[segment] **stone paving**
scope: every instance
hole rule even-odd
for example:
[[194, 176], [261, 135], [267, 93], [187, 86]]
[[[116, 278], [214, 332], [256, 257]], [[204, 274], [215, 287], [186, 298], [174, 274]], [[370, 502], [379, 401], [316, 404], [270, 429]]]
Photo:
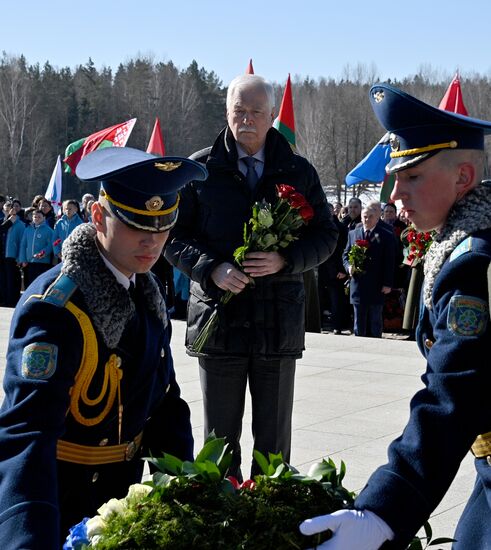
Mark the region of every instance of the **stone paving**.
[[[302, 359], [297, 362], [291, 463], [305, 474], [310, 465], [326, 457], [331, 457], [338, 466], [342, 459], [348, 467], [344, 485], [352, 491], [360, 491], [371, 472], [386, 461], [386, 450], [389, 443], [400, 434], [408, 418], [410, 397], [422, 386], [421, 378], [425, 364], [414, 342], [391, 338], [375, 339], [341, 335], [307, 333], [306, 350]], [[203, 417], [201, 392], [196, 359], [187, 356], [184, 350], [184, 321], [174, 321], [172, 347], [176, 370], [183, 396], [190, 404], [196, 450], [200, 449], [203, 442]], [[471, 453], [464, 460], [452, 486], [430, 520], [435, 536], [452, 536], [455, 526], [473, 486], [475, 477]], [[12, 310], [0, 307], [0, 375], [3, 379], [9, 327]], [[246, 457], [252, 455], [250, 407], [247, 401], [243, 431], [244, 476], [247, 472]]]

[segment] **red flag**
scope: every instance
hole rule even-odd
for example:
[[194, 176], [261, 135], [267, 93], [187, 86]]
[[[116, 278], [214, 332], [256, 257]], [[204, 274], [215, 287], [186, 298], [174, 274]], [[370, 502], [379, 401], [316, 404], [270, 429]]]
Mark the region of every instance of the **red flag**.
[[101, 148], [114, 146], [119, 147], [124, 147], [129, 137], [137, 119], [134, 118], [129, 121], [106, 128], [70, 144], [66, 148], [64, 161], [67, 166], [65, 172], [75, 171], [77, 165], [80, 160], [89, 153], [97, 149]]
[[146, 152], [159, 156], [165, 156], [165, 148], [163, 140], [159, 118], [157, 116], [154, 126], [149, 142]]
[[446, 92], [439, 105], [440, 109], [448, 111], [467, 116], [468, 113], [463, 101], [462, 94], [459, 77], [458, 73], [457, 73], [450, 84]]
[[252, 63], [252, 59], [250, 59], [249, 64], [246, 70], [245, 74], [254, 74], [253, 64]]
[[283, 96], [278, 117], [274, 121], [273, 125], [287, 140], [290, 144], [292, 148], [295, 148], [295, 127], [293, 103], [291, 85], [290, 75], [289, 73]]

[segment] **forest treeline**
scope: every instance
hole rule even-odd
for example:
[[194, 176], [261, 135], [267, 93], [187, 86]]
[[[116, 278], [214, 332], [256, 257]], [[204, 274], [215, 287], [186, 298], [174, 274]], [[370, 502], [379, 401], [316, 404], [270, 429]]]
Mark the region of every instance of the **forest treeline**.
[[[29, 202], [34, 195], [45, 192], [58, 155], [63, 155], [68, 144], [104, 128], [136, 117], [137, 121], [127, 145], [146, 150], [156, 117], [160, 118], [167, 155], [187, 156], [211, 144], [219, 131], [225, 126], [225, 110], [226, 86], [213, 71], [201, 67], [194, 61], [185, 69], [178, 68], [171, 62], [157, 62], [141, 56], [123, 63], [115, 70], [104, 67], [98, 70], [91, 60], [74, 68], [55, 68], [49, 63], [32, 65], [22, 56], [7, 55], [4, 51], [0, 60], [0, 193], [19, 197], [23, 203]], [[361, 193], [363, 186], [345, 189], [344, 177], [375, 144], [384, 133], [373, 114], [368, 99], [368, 90], [372, 84], [379, 81], [376, 68], [359, 65], [352, 69], [346, 68], [346, 76], [340, 79], [324, 78], [318, 80], [293, 78], [292, 84], [295, 113], [297, 150], [314, 164], [328, 194], [346, 203], [346, 196]], [[429, 67], [425, 67], [416, 75], [392, 83], [430, 104], [438, 105], [454, 75], [439, 76]], [[465, 104], [470, 116], [491, 120], [491, 77], [478, 74], [460, 75]], [[95, 191], [69, 174], [63, 174], [63, 198], [80, 198], [85, 191]], [[274, 83], [278, 111], [282, 96], [284, 83]]]

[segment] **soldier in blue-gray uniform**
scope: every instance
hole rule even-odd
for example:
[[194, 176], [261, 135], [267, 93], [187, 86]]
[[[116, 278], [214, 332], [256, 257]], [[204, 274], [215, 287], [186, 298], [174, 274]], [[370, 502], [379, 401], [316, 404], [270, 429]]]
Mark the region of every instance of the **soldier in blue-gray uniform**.
[[309, 534], [331, 529], [333, 537], [320, 547], [326, 550], [375, 550], [379, 547], [404, 549], [445, 495], [468, 451], [473, 452], [477, 474], [476, 484], [458, 525], [453, 546], [455, 550], [491, 550], [491, 339], [489, 317], [489, 284], [487, 276], [491, 258], [491, 184], [482, 180], [485, 172], [484, 135], [491, 133], [491, 123], [450, 113], [434, 108], [395, 88], [383, 84], [371, 87], [370, 98], [375, 113], [384, 128], [390, 131], [391, 159], [386, 169], [397, 176], [391, 199], [401, 201], [406, 215], [420, 231], [435, 230], [436, 236], [425, 260], [425, 272], [419, 323], [416, 334], [419, 347], [427, 362], [423, 388], [411, 400], [409, 421], [402, 435], [391, 444], [388, 451], [388, 463], [375, 471], [355, 501], [355, 510], [345, 510], [311, 519], [301, 524], [301, 532]]
[[171, 333], [162, 287], [149, 270], [160, 255], [178, 211], [178, 189], [191, 180], [205, 178], [207, 170], [191, 160], [173, 157], [158, 157], [127, 147], [98, 150], [83, 158], [76, 170], [81, 181], [101, 182], [99, 199], [92, 207], [92, 223], [78, 226], [63, 245], [63, 262], [38, 278], [24, 293], [13, 315], [4, 384], [5, 399], [0, 412], [0, 549], [57, 550], [71, 527], [85, 516], [93, 516], [100, 505], [112, 497], [124, 497], [130, 484], [140, 481], [144, 464], [140, 457], [168, 452], [186, 460], [193, 459], [193, 445], [189, 408], [181, 398], [175, 375], [169, 342]]

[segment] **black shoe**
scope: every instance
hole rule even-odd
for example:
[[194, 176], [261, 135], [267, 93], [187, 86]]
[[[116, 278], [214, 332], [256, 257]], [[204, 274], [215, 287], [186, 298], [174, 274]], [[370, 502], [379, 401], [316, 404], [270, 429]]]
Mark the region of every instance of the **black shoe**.
[[334, 335], [340, 335], [341, 333], [341, 331], [337, 329], [334, 329], [333, 332]]

